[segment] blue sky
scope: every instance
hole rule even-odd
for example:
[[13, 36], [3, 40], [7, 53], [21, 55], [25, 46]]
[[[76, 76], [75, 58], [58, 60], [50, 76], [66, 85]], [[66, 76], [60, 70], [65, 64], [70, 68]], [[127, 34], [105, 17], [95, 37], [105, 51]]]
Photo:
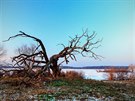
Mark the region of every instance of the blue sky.
[[6, 47], [8, 55], [7, 58], [14, 55], [14, 50], [18, 47], [23, 44], [30, 44], [34, 41], [29, 39], [24, 38], [20, 38], [9, 41], [11, 42], [2, 43], [2, 41], [13, 35], [17, 34], [20, 30], [37, 37], [41, 39], [44, 43], [47, 49], [48, 55], [50, 56], [59, 52], [63, 48], [60, 46], [56, 45], [60, 43], [68, 44], [69, 36], [73, 36], [77, 34], [82, 34], [82, 29], [89, 28], [89, 34], [96, 30], [97, 35], [97, 39], [103, 38], [102, 46], [95, 51], [96, 53], [101, 55], [105, 58], [100, 61], [89, 58], [84, 58], [78, 55], [78, 62], [72, 61], [67, 65], [77, 66], [100, 65], [126, 65], [135, 64], [135, 6], [135, 0], [0, 0], [0, 42]]

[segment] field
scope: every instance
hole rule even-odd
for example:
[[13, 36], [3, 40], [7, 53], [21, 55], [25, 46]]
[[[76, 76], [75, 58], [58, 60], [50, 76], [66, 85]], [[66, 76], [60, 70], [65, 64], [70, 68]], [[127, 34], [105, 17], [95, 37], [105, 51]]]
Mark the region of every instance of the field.
[[[18, 78], [2, 78], [0, 81], [0, 100], [13, 101], [27, 101], [36, 100], [53, 101], [57, 101], [59, 100], [64, 101], [65, 99], [68, 101], [74, 101], [72, 100], [79, 101], [98, 101], [96, 100], [105, 101], [135, 101], [135, 81], [101, 81], [80, 79], [80, 78], [75, 79], [71, 78], [69, 79], [64, 78], [60, 78], [53, 80], [48, 80], [42, 84], [38, 82], [34, 81], [30, 83], [24, 84], [23, 83], [19, 84], [18, 83]], [[19, 81], [21, 79], [20, 77]]]

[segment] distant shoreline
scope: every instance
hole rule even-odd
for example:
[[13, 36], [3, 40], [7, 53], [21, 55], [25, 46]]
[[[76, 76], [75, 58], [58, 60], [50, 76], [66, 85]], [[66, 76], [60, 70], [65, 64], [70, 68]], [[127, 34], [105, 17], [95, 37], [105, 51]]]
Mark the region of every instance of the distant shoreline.
[[66, 66], [62, 66], [62, 69], [103, 69], [116, 68], [116, 69], [119, 68], [128, 68], [128, 66], [92, 66], [80, 67], [76, 67]]
[[[116, 68], [116, 69], [119, 68], [128, 68], [128, 66], [88, 66], [80, 67], [66, 66], [61, 66], [62, 69], [103, 69]], [[3, 68], [17, 68], [19, 67], [6, 66], [4, 66], [0, 65], [0, 69]]]

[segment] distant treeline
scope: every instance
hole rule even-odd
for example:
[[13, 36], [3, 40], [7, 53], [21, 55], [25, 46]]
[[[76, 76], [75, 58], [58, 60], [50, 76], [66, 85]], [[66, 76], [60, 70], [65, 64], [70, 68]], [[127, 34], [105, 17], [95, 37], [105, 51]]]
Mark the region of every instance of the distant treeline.
[[0, 65], [0, 69], [3, 68], [15, 68], [12, 66], [6, 66]]
[[127, 66], [89, 66], [79, 67], [65, 66], [61, 66], [63, 70], [64, 69], [107, 69], [112, 68], [112, 67], [117, 69], [118, 68], [123, 68], [127, 69], [129, 67]]
[[[113, 67], [114, 68], [128, 68], [128, 66], [88, 66], [80, 67], [66, 66], [61, 66], [62, 69], [108, 69]], [[0, 68], [17, 68], [19, 67], [7, 66], [0, 65]]]

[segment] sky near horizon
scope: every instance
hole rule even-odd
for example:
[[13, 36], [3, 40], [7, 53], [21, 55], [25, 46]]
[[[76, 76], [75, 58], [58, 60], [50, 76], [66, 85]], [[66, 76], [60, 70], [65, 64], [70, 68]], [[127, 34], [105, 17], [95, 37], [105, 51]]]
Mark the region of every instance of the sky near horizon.
[[[96, 53], [105, 57], [101, 61], [88, 58], [84, 58], [79, 55], [77, 61], [72, 61], [67, 65], [74, 66], [81, 66], [104, 65], [126, 65], [135, 64], [135, 0], [0, 0], [0, 44], [3, 44], [7, 50], [7, 58], [11, 57], [15, 55], [15, 49], [21, 45], [26, 44], [30, 44], [35, 41], [25, 38], [17, 38], [12, 40], [8, 42], [1, 42], [9, 37], [19, 33], [19, 31], [24, 31], [24, 32], [37, 37], [41, 39], [45, 45], [47, 50], [47, 54], [50, 56], [59, 52], [63, 48], [57, 45], [60, 43], [64, 43], [66, 45], [68, 44], [69, 36], [73, 37], [77, 34], [81, 35], [83, 29], [89, 28], [89, 34], [92, 34], [93, 31], [96, 31], [97, 35], [97, 39], [103, 38], [101, 45], [101, 47], [95, 50]], [[62, 64], [65, 65], [67, 64]]]

